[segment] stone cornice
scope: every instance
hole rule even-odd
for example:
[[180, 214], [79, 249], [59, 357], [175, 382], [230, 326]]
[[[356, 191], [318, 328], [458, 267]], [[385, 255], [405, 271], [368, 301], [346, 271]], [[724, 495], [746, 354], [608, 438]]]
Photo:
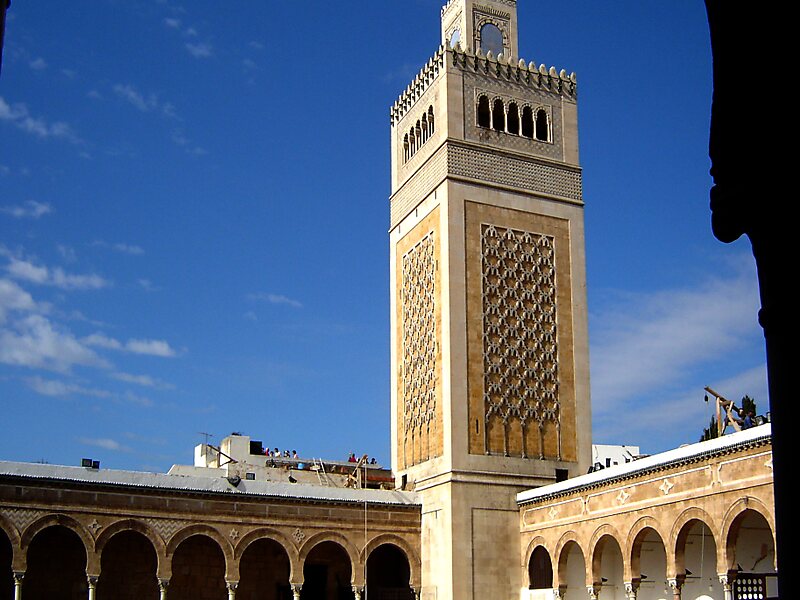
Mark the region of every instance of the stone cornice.
[[[771, 429], [767, 428], [764, 434], [750, 437], [728, 444], [713, 446], [709, 448], [701, 448], [702, 444], [696, 444], [698, 451], [681, 454], [677, 451], [665, 452], [665, 460], [659, 461], [657, 455], [618, 467], [614, 467], [607, 477], [603, 477], [603, 472], [599, 471], [576, 478], [571, 486], [569, 481], [551, 486], [554, 490], [550, 492], [545, 488], [534, 490], [535, 495], [529, 496], [530, 492], [525, 492], [517, 496], [517, 503], [520, 507], [547, 502], [557, 498], [562, 498], [602, 487], [611, 486], [654, 473], [667, 471], [755, 448], [772, 445]], [[666, 458], [675, 453], [680, 454], [672, 458]], [[582, 478], [589, 478], [589, 481], [581, 482]], [[614, 472], [621, 468], [623, 472]]]

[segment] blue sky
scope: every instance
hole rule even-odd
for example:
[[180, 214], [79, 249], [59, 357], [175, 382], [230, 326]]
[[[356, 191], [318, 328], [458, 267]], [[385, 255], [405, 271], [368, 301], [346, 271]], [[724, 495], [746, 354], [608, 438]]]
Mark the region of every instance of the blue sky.
[[[351, 450], [389, 460], [389, 293], [388, 285], [389, 106], [439, 45], [439, 0], [319, 2], [112, 0], [72, 3], [45, 0], [14, 3], [9, 12], [0, 93], [0, 398], [3, 422], [0, 459], [76, 464], [86, 455], [109, 467], [158, 470], [189, 461], [203, 431], [220, 438], [234, 430], [305, 456], [346, 457]], [[584, 171], [594, 440], [599, 443], [627, 443], [652, 453], [697, 440], [712, 411], [702, 400], [704, 384], [737, 399], [747, 392], [767, 409], [763, 343], [756, 321], [758, 298], [752, 257], [745, 239], [727, 246], [715, 241], [709, 228], [707, 145], [712, 73], [707, 28], [702, 2], [569, 1], [547, 4], [519, 0], [521, 56], [578, 73], [581, 158]]]

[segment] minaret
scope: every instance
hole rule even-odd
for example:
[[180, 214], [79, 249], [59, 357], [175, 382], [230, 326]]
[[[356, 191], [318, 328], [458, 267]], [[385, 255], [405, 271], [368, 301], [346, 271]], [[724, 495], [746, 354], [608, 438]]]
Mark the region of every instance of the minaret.
[[392, 460], [398, 487], [416, 490], [422, 497], [423, 598], [475, 599], [519, 597], [522, 569], [498, 568], [521, 560], [516, 492], [587, 472], [591, 443], [582, 185], [578, 155], [576, 76], [518, 59], [516, 0], [450, 0], [442, 10], [442, 45], [392, 107], [392, 194], [390, 203], [392, 402]]

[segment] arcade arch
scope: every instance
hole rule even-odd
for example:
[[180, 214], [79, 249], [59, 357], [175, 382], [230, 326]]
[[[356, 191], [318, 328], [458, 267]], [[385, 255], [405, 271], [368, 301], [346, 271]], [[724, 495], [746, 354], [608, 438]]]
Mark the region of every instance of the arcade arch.
[[366, 562], [366, 598], [391, 598], [397, 600], [414, 600], [411, 582], [411, 565], [408, 557], [404, 551], [396, 545], [391, 543], [383, 543], [370, 552]]
[[353, 589], [353, 563], [347, 550], [339, 543], [330, 539], [325, 539], [314, 544], [304, 556], [303, 562], [303, 582], [301, 594], [301, 600], [354, 600], [355, 596]]
[[179, 542], [172, 555], [172, 574], [169, 584], [169, 592], [168, 596], [170, 600], [227, 600], [228, 596], [225, 578], [226, 568], [225, 554], [216, 540], [203, 533], [198, 533], [189, 536]]
[[27, 600], [85, 600], [88, 593], [88, 585], [86, 572], [87, 562], [87, 552], [82, 539], [74, 530], [64, 525], [52, 524], [37, 530], [31, 537], [26, 550], [26, 568], [22, 591], [23, 597]]
[[132, 529], [125, 529], [114, 534], [104, 543], [100, 557], [101, 570], [97, 586], [97, 600], [138, 600], [148, 598], [157, 598], [159, 593], [157, 577], [158, 561], [157, 553], [150, 539], [143, 534]]

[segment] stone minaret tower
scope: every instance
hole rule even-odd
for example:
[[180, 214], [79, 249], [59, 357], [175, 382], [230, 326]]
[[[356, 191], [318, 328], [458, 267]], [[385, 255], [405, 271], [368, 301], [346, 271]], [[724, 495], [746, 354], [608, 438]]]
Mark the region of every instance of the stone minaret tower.
[[518, 58], [516, 0], [450, 0], [442, 10], [442, 46], [392, 107], [391, 285], [392, 403], [392, 460], [399, 487], [416, 490], [422, 497], [423, 598], [470, 600], [519, 597], [522, 571], [520, 552], [516, 492], [587, 472], [591, 442], [582, 186], [579, 162], [575, 76]]

